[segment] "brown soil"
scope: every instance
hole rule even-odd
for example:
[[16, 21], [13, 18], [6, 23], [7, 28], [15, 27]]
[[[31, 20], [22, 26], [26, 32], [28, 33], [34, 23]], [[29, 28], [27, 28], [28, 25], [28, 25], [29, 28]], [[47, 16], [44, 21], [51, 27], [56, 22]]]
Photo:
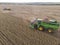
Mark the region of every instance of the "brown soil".
[[[59, 13], [60, 6], [39, 6], [25, 5], [8, 5], [10, 6], [6, 5], [0, 5], [0, 10], [1, 8], [0, 13], [0, 45], [58, 45], [60, 42], [59, 43], [60, 39], [59, 41], [60, 38], [55, 37], [46, 33], [39, 31], [30, 29], [29, 26], [30, 23], [28, 21], [32, 19], [32, 17], [45, 18], [43, 17], [47, 15], [50, 16], [52, 18], [53, 17], [57, 19], [59, 22], [60, 19], [59, 17], [60, 15], [59, 16], [60, 11]], [[4, 11], [3, 8], [4, 8], [7, 7], [11, 8], [11, 11]]]

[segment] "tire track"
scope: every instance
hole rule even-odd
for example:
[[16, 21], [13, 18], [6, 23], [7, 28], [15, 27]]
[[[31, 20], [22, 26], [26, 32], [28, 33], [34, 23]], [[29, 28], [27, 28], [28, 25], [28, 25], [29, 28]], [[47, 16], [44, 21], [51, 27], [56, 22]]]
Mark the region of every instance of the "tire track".
[[4, 36], [0, 33], [0, 40], [2, 43], [4, 45], [6, 44], [7, 45], [6, 43], [6, 39], [2, 37]]
[[0, 44], [3, 45], [4, 45], [3, 41], [0, 36]]
[[3, 30], [0, 32], [3, 32], [3, 35], [4, 33], [7, 38], [8, 36], [8, 41], [12, 42], [14, 45], [20, 45], [21, 42], [21, 45], [24, 45], [24, 40], [21, 39], [14, 34], [7, 30], [8, 31]]
[[[7, 40], [11, 43], [13, 44], [11, 45], [15, 45], [16, 44], [12, 42], [4, 33], [5, 32], [0, 31], [1, 37], [2, 35], [3, 40], [7, 41], [5, 40]], [[7, 43], [8, 42], [6, 42], [6, 43]]]

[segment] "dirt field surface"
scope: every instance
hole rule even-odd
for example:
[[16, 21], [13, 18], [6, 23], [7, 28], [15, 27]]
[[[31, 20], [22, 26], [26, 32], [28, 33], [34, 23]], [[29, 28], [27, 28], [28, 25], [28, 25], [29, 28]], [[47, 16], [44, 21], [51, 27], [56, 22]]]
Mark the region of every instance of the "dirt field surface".
[[[48, 15], [50, 18], [54, 17], [59, 23], [60, 21], [60, 11], [59, 13], [60, 9], [60, 6], [45, 6], [39, 5], [41, 6], [33, 5], [0, 5], [0, 45], [60, 45], [59, 42], [60, 44], [60, 33], [59, 29], [58, 32], [56, 34], [52, 35], [51, 35], [47, 33], [36, 30], [33, 30], [29, 28], [29, 27], [30, 22], [29, 22], [33, 17], [37, 18], [35, 17], [42, 18], [43, 18]], [[10, 10], [2, 10], [5, 8], [9, 8], [12, 10], [8, 11]]]

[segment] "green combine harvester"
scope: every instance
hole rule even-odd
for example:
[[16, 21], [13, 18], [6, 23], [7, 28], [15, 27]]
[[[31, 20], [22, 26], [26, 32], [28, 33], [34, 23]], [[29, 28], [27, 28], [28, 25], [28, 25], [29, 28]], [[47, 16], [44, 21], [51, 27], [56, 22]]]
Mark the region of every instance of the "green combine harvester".
[[33, 29], [39, 30], [42, 31], [53, 32], [57, 31], [59, 27], [59, 23], [55, 20], [49, 20], [49, 22], [45, 22], [41, 20], [43, 19], [39, 19], [35, 20], [33, 23], [32, 22], [30, 27]]

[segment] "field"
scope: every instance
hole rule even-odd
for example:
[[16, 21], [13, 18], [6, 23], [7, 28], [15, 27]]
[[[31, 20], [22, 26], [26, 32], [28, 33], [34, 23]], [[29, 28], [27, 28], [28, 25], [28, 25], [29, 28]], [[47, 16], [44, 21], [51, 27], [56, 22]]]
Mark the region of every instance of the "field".
[[[56, 36], [51, 35], [44, 32], [39, 31], [37, 30], [33, 30], [29, 28], [29, 26], [30, 22], [29, 22], [33, 17], [38, 18], [36, 17], [41, 18], [43, 18], [47, 15], [52, 18], [53, 16], [59, 23], [60, 21], [60, 17], [59, 19], [60, 15], [58, 14], [60, 14], [59, 10], [60, 12], [60, 6], [45, 6], [39, 5], [41, 6], [33, 5], [0, 5], [0, 10], [1, 8], [0, 13], [0, 45], [58, 45], [60, 42], [59, 43], [60, 39], [59, 36], [60, 32], [56, 34]], [[10, 11], [2, 10], [5, 8], [9, 8], [12, 10]]]

